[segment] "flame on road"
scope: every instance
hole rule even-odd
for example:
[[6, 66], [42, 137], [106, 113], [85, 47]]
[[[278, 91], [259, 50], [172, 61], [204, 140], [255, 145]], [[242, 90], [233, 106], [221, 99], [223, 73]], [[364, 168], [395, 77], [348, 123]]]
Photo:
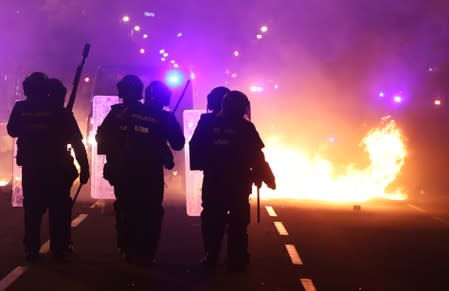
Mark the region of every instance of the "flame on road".
[[0, 187], [3, 187], [9, 184], [9, 180], [5, 179], [0, 179]]
[[394, 121], [386, 117], [382, 121], [379, 127], [373, 129], [364, 137], [359, 146], [363, 147], [369, 158], [370, 163], [365, 169], [357, 169], [352, 165], [346, 167], [344, 173], [336, 176], [333, 163], [317, 155], [311, 156], [295, 148], [286, 146], [276, 142], [265, 149], [266, 159], [270, 164], [276, 177], [277, 188], [274, 192], [265, 187], [261, 188], [263, 199], [276, 198], [304, 199], [343, 202], [355, 201], [359, 202], [366, 201], [372, 198], [383, 198], [395, 200], [403, 200], [408, 198], [400, 189], [387, 193], [386, 189], [397, 177], [403, 165], [407, 153], [403, 138]]

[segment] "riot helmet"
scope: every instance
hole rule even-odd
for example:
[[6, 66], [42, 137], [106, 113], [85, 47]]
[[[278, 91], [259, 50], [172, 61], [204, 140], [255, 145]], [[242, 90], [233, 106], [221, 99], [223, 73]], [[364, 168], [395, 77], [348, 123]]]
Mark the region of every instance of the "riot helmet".
[[140, 101], [143, 97], [142, 92], [143, 94], [143, 83], [140, 79], [140, 78], [135, 75], [125, 75], [117, 84], [117, 86], [119, 98], [123, 99], [124, 102], [135, 102]]
[[248, 112], [249, 106], [249, 101], [247, 96], [243, 93], [239, 91], [231, 91], [225, 95], [223, 99], [222, 105], [222, 109], [223, 115], [227, 117], [240, 118], [244, 116]]
[[168, 86], [161, 81], [157, 80], [151, 82], [148, 86], [145, 91], [145, 104], [156, 106], [156, 107], [161, 109], [170, 105], [170, 98], [172, 93]]
[[60, 80], [55, 78], [50, 78], [49, 80], [48, 78], [49, 90], [49, 99], [50, 104], [56, 108], [60, 108], [64, 107], [66, 92], [67, 94], [67, 90], [66, 88]]
[[23, 88], [25, 96], [29, 99], [40, 98], [46, 98], [48, 95], [48, 76], [45, 74], [41, 72], [34, 72], [27, 76], [23, 82]]
[[207, 96], [207, 109], [215, 113], [220, 111], [222, 106], [223, 98], [226, 94], [230, 92], [230, 88], [229, 90], [228, 88], [223, 86], [221, 86], [214, 88]]

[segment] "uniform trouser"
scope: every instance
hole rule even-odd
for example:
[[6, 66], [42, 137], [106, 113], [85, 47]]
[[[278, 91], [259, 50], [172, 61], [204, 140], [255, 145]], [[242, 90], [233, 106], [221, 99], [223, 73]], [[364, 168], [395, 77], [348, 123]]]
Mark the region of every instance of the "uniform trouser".
[[205, 250], [209, 259], [214, 260], [218, 259], [221, 246], [221, 242], [224, 236], [226, 225], [228, 225], [227, 234], [227, 238], [228, 264], [241, 265], [246, 265], [249, 259], [248, 246], [248, 239], [247, 228], [249, 224], [250, 216], [250, 208], [247, 194], [243, 194], [235, 198], [230, 200], [228, 195], [227, 199], [222, 199], [227, 195], [236, 194], [234, 193], [222, 193], [226, 195], [212, 195], [221, 193], [203, 193], [203, 210], [201, 214], [201, 220], [203, 240]]
[[24, 225], [25, 231], [24, 242], [26, 252], [38, 253], [41, 244], [40, 237], [40, 228], [43, 215], [48, 208], [50, 240], [50, 249], [54, 252], [61, 252], [67, 247], [70, 242], [71, 230], [71, 201], [70, 194], [71, 182], [67, 181], [66, 177], [49, 174], [49, 171], [31, 169], [24, 166], [22, 170], [22, 182], [24, 197]]
[[114, 205], [116, 217], [117, 243], [119, 248], [123, 250], [128, 255], [150, 260], [154, 258], [157, 249], [160, 236], [164, 210], [162, 205], [164, 185], [162, 171], [162, 175], [151, 179], [133, 179], [133, 181], [122, 181], [115, 184], [115, 194], [117, 199]]

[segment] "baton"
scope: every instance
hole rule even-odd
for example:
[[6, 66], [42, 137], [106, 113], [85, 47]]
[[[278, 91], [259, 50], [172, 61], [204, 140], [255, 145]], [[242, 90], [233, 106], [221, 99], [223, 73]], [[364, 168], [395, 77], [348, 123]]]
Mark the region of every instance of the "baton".
[[78, 188], [74, 197], [72, 201], [72, 209], [74, 205], [79, 194], [82, 187], [82, 184], [79, 184]]
[[260, 223], [260, 187], [257, 187], [257, 222]]
[[191, 81], [189, 78], [186, 83], [184, 88], [180, 96], [174, 109], [172, 113], [174, 114], [179, 106], [181, 101], [183, 98], [189, 85]]
[[82, 70], [86, 59], [89, 53], [90, 45], [91, 44], [85, 44], [83, 50], [81, 63], [77, 68], [73, 82], [73, 85], [71, 95], [70, 95], [68, 103], [66, 107], [69, 111], [72, 111], [76, 97], [77, 90], [79, 83], [81, 75]]

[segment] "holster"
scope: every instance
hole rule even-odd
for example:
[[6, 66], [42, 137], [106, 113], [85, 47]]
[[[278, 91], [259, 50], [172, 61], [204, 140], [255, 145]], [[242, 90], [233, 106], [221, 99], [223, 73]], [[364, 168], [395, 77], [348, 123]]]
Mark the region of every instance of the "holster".
[[67, 177], [67, 181], [69, 184], [73, 184], [73, 183], [78, 176], [79, 174], [77, 169], [74, 164], [74, 159], [71, 155], [70, 151], [67, 151], [67, 157], [66, 157], [64, 165], [63, 164], [64, 177]]
[[173, 169], [175, 165], [174, 161], [174, 157], [173, 154], [168, 146], [165, 146], [164, 149], [164, 157], [163, 164], [165, 168], [169, 170]]
[[117, 171], [110, 162], [106, 162], [104, 165], [103, 170], [103, 178], [106, 180], [113, 186], [116, 184], [117, 178]]

